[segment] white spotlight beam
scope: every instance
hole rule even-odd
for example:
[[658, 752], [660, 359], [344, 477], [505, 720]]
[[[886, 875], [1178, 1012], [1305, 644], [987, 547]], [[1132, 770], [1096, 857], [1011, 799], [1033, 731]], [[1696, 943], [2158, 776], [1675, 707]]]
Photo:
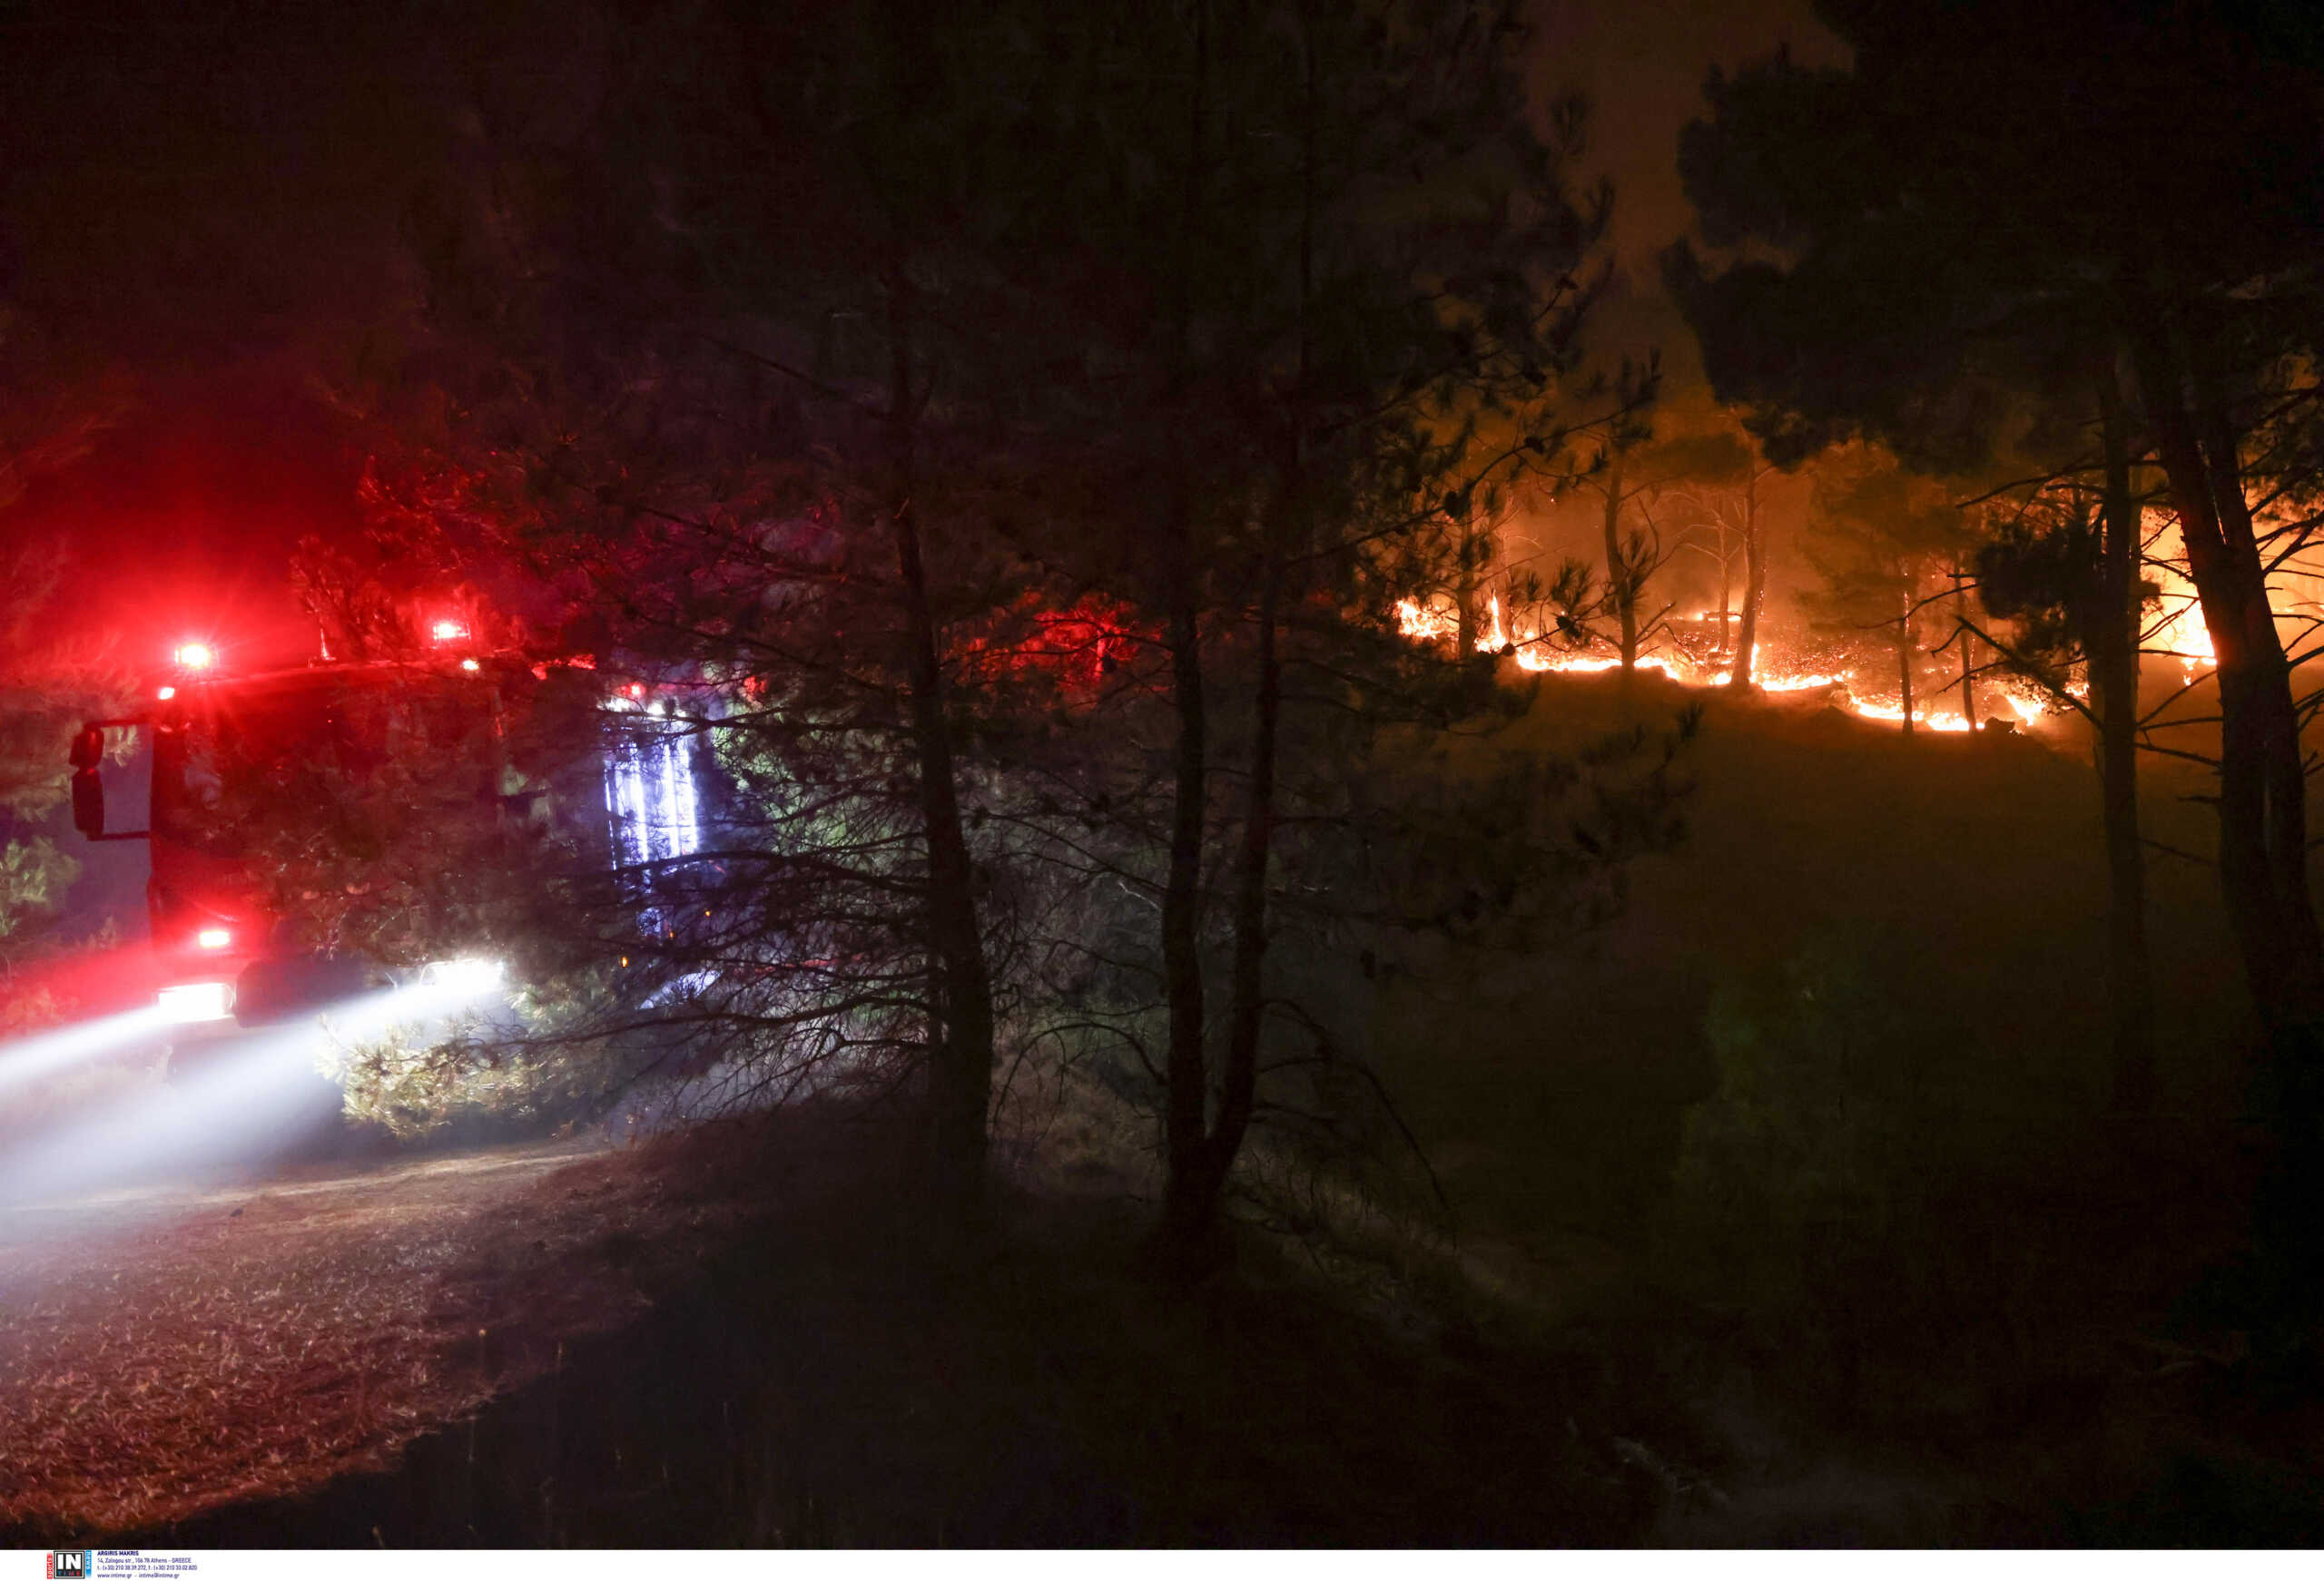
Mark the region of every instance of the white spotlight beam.
[[0, 1096], [61, 1071], [133, 1046], [140, 1041], [157, 1037], [171, 1023], [159, 1006], [149, 1007], [75, 1024], [0, 1045]]
[[425, 982], [340, 1000], [290, 1024], [248, 1032], [220, 1047], [206, 1065], [170, 1085], [55, 1130], [44, 1131], [29, 1145], [0, 1158], [0, 1202], [27, 1203], [82, 1195], [133, 1179], [193, 1173], [263, 1160], [284, 1150], [317, 1126], [336, 1119], [339, 1098], [320, 1067], [333, 1041], [359, 1042], [399, 1026], [428, 1023], [451, 1015], [478, 992], [470, 985]]

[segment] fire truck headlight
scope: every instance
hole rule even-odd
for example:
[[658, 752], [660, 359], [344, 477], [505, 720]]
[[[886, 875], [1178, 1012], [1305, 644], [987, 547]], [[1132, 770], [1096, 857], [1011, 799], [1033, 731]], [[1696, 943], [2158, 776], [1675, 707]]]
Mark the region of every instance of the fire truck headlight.
[[505, 965], [501, 961], [481, 957], [463, 957], [430, 963], [424, 970], [423, 979], [429, 984], [468, 993], [481, 993], [498, 987], [505, 977]]
[[231, 986], [223, 981], [171, 985], [161, 989], [157, 1002], [162, 1019], [174, 1025], [223, 1019], [231, 1013], [232, 997]]
[[232, 943], [232, 932], [228, 928], [212, 927], [201, 929], [195, 936], [195, 943], [199, 948], [208, 951], [224, 949]]
[[206, 670], [218, 662], [218, 653], [207, 643], [180, 643], [172, 655], [181, 670]]

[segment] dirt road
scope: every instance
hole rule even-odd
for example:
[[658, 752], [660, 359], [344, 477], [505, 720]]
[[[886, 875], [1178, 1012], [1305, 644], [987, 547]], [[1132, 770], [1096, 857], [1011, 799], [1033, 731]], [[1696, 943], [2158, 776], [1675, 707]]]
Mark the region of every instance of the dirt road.
[[637, 1154], [570, 1143], [503, 1147], [360, 1165], [305, 1165], [261, 1178], [143, 1185], [0, 1211], [0, 1532], [25, 1539], [164, 1523], [233, 1500], [294, 1492], [350, 1469], [384, 1463], [410, 1437], [463, 1415], [542, 1368], [565, 1339], [624, 1323], [648, 1303], [630, 1276], [631, 1249], [684, 1229]]

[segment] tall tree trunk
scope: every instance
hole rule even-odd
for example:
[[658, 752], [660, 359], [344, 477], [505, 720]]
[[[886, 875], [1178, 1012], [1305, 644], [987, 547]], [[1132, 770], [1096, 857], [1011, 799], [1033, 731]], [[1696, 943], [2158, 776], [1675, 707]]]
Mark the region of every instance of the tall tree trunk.
[[1970, 732], [1976, 733], [1979, 724], [1974, 696], [1974, 634], [1965, 629], [1961, 634], [1963, 673], [1961, 682], [1965, 722]]
[[1237, 877], [1229, 1042], [1219, 1110], [1213, 1138], [1220, 1183], [1240, 1148], [1255, 1109], [1258, 1050], [1265, 1005], [1262, 975], [1268, 934], [1267, 895], [1276, 811], [1276, 773], [1282, 690], [1278, 640], [1282, 568], [1279, 558], [1268, 570], [1262, 588], [1258, 615], [1255, 732]]
[[2099, 764], [2109, 880], [2106, 973], [2111, 1022], [2112, 1105], [2119, 1114], [2143, 1115], [2152, 1107], [2155, 1082], [2152, 980], [2146, 928], [2144, 870], [2137, 790], [2137, 748], [2142, 546], [2141, 515], [2131, 476], [2129, 424], [2115, 370], [2109, 367], [2097, 382], [2105, 471], [2099, 620], [2085, 638], [2100, 731]]
[[1165, 1232], [1175, 1242], [1186, 1243], [1206, 1224], [1216, 1193], [1201, 1189], [1208, 1157], [1208, 1075], [1206, 1047], [1206, 992], [1200, 950], [1203, 849], [1207, 820], [1207, 717], [1188, 500], [1183, 480], [1176, 486], [1167, 556], [1168, 639], [1172, 661], [1172, 697], [1177, 726], [1174, 754], [1173, 816], [1168, 869], [1161, 913], [1162, 948], [1168, 1021], [1167, 1058]]
[[1915, 732], [1914, 662], [1918, 643], [1915, 606], [1917, 594], [1917, 575], [1908, 574], [1904, 593], [1904, 606], [1900, 619], [1897, 649], [1899, 665], [1903, 733], [1909, 737]]
[[2278, 1147], [2261, 1193], [2260, 1236], [2262, 1245], [2314, 1281], [2324, 1252], [2324, 951], [2307, 879], [2305, 778], [2289, 664], [2275, 624], [2241, 479], [2237, 438], [2220, 394], [2207, 387], [2184, 341], [2171, 334], [2152, 312], [2132, 312], [2124, 320], [2141, 389], [2216, 660], [2221, 721], [2219, 799], [2220, 869], [2230, 922], [2269, 1041], [2271, 1107]]
[[1481, 627], [1479, 603], [1480, 581], [1479, 567], [1475, 563], [1478, 552], [1473, 513], [1465, 506], [1458, 528], [1458, 558], [1456, 588], [1456, 657], [1464, 660], [1475, 653]]
[[[1291, 433], [1281, 469], [1278, 497], [1263, 525], [1261, 584], [1256, 620], [1255, 726], [1236, 877], [1227, 1042], [1215, 1124], [1183, 1157], [1174, 1141], [1166, 1188], [1164, 1227], [1167, 1243], [1184, 1266], [1199, 1266], [1205, 1242], [1216, 1227], [1220, 1201], [1255, 1112], [1259, 1046], [1265, 1016], [1264, 968], [1268, 930], [1267, 898], [1275, 824], [1282, 677], [1278, 649], [1280, 606], [1287, 556], [1305, 518], [1305, 413], [1311, 359], [1308, 313], [1312, 280], [1316, 158], [1314, 106], [1315, 62], [1305, 33], [1303, 9], [1304, 99], [1303, 201], [1298, 263], [1298, 368]], [[1472, 517], [1463, 523], [1465, 545]]]
[[1609, 582], [1609, 596], [1618, 621], [1620, 666], [1625, 675], [1634, 673], [1638, 653], [1638, 611], [1640, 592], [1631, 565], [1626, 555], [1620, 529], [1623, 493], [1621, 486], [1622, 454], [1617, 449], [1610, 457], [1605, 485], [1603, 532]]
[[1165, 1124], [1165, 1236], [1182, 1245], [1199, 1231], [1208, 1216], [1191, 1189], [1206, 1164], [1208, 1078], [1206, 1054], [1206, 995], [1201, 957], [1202, 854], [1207, 819], [1207, 719], [1199, 617], [1199, 565], [1195, 540], [1190, 463], [1184, 452], [1184, 424], [1192, 312], [1192, 257], [1204, 190], [1208, 54], [1207, 6], [1197, 0], [1180, 231], [1174, 289], [1170, 387], [1166, 397], [1174, 435], [1162, 555], [1175, 718], [1173, 808], [1168, 867], [1161, 911], [1162, 949], [1167, 1016]]
[[893, 474], [890, 514], [906, 613], [911, 732], [918, 763], [920, 797], [928, 849], [928, 928], [935, 962], [935, 1009], [929, 1088], [933, 1162], [943, 1189], [956, 1205], [972, 1204], [980, 1196], [984, 1182], [994, 1034], [990, 987], [975, 908], [973, 867], [968, 852], [958, 802], [942, 690], [939, 637], [928, 586], [915, 496], [919, 398], [913, 388], [912, 346], [915, 319], [911, 287], [900, 264], [886, 278], [891, 361], [888, 418]]
[[1175, 1158], [1166, 1191], [1165, 1228], [1176, 1250], [1194, 1253], [1214, 1225], [1226, 1185], [1255, 1112], [1258, 1053], [1265, 1010], [1263, 975], [1268, 928], [1267, 898], [1274, 828], [1281, 682], [1278, 644], [1281, 570], [1279, 562], [1265, 576], [1257, 612], [1255, 733], [1236, 877], [1227, 1047], [1220, 1078], [1216, 1115], [1201, 1144], [1181, 1165]]
[[1719, 565], [1720, 576], [1718, 612], [1719, 626], [1719, 641], [1718, 658], [1730, 658], [1729, 646], [1735, 633], [1731, 628], [1732, 609], [1733, 555], [1725, 539], [1725, 531], [1723, 527]]
[[2143, 398], [2216, 660], [2222, 720], [2220, 798], [2221, 863], [2231, 921], [2261, 1013], [2272, 1018], [2309, 1014], [2324, 974], [2324, 951], [2308, 891], [2305, 861], [2305, 796], [2289, 667], [2276, 630], [2240, 484], [2233, 439], [2216, 415], [2210, 444], [2199, 437], [2197, 415], [2188, 406], [2182, 359], [2152, 324], [2139, 326], [2133, 339]]
[[1756, 471], [1746, 479], [1744, 523], [1746, 574], [1744, 594], [1736, 636], [1736, 650], [1729, 672], [1729, 686], [1748, 690], [1754, 683], [1756, 647], [1759, 614], [1765, 594], [1767, 569], [1763, 530], [1756, 493], [1758, 476]]
[[[1976, 635], [1965, 623], [1959, 628], [1958, 636], [1962, 650], [1962, 675], [1960, 682], [1964, 717], [1968, 730], [1974, 736], [1978, 727], [1974, 685]], [[1953, 575], [1956, 588], [1964, 588], [1961, 595], [1965, 604], [1967, 595], [1958, 558], [1953, 565]]]

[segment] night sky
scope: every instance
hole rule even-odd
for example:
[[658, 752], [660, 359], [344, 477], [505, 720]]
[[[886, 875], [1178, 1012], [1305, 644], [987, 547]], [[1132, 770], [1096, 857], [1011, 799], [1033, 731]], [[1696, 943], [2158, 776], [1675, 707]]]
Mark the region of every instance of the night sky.
[[[329, 408], [328, 370], [398, 287], [389, 264], [420, 156], [448, 146], [460, 86], [488, 72], [491, 43], [465, 8], [413, 6], [343, 15], [336, 8], [241, 4], [202, 8], [10, 5], [0, 15], [0, 285], [57, 325], [73, 355], [117, 371], [127, 397], [83, 460], [35, 482], [0, 532], [70, 539], [103, 591], [67, 616], [80, 629], [116, 632], [131, 664], [158, 663], [180, 630], [231, 630], [278, 654], [310, 642], [281, 573], [299, 535], [351, 525], [365, 440]], [[1735, 64], [1787, 41], [1803, 59], [1833, 59], [1837, 48], [1797, 0], [1653, 1], [1618, 7], [1548, 5], [1535, 43], [1541, 80], [1581, 88], [1594, 103], [1586, 175], [1608, 174], [1617, 187], [1613, 244], [1625, 283], [1591, 335], [1601, 357], [1659, 348], [1669, 373], [1666, 423], [1699, 405], [1698, 364], [1684, 328], [1654, 283], [1653, 253], [1689, 225], [1672, 151], [1710, 64]], [[515, 7], [510, 35], [530, 25]]]
[[1, 531], [74, 540], [84, 574], [101, 579], [102, 597], [80, 601], [70, 618], [110, 624], [132, 663], [158, 663], [177, 628], [227, 625], [273, 648], [297, 624], [281, 569], [298, 535], [349, 524], [363, 447], [333, 419], [319, 392], [327, 355], [381, 299], [401, 186], [419, 123], [412, 68], [419, 34], [322, 8], [228, 5], [211, 9], [8, 6], [0, 18], [0, 286], [51, 327], [50, 356], [69, 368], [103, 370], [119, 397], [80, 462], [34, 481]]

